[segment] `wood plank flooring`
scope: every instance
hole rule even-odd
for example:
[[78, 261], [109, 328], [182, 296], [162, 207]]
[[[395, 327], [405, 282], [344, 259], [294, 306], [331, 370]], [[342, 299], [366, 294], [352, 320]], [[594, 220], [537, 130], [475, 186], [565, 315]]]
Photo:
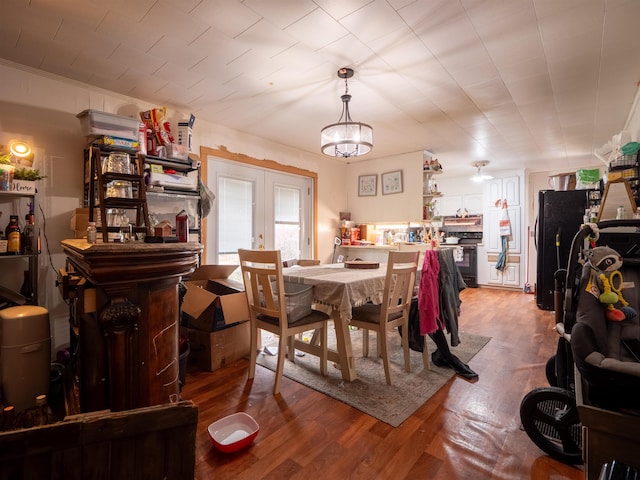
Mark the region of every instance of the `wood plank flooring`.
[[[247, 382], [248, 360], [242, 359], [214, 372], [189, 371], [182, 396], [195, 402], [200, 407], [196, 445], [196, 479], [444, 479], [448, 480], [469, 479], [584, 479], [583, 467], [572, 467], [552, 460], [536, 447], [520, 427], [519, 406], [523, 396], [533, 388], [547, 385], [544, 371], [546, 361], [555, 351], [557, 337], [553, 329], [555, 313], [539, 310], [535, 304], [535, 296], [516, 291], [481, 288], [461, 291], [462, 304], [460, 324], [462, 342], [466, 332], [493, 337], [469, 364], [480, 376], [475, 384], [456, 376], [399, 427], [394, 428], [342, 403], [284, 377], [280, 395], [272, 396], [273, 372], [257, 366], [254, 382]], [[258, 420], [261, 430], [253, 446], [237, 454], [222, 454], [210, 445], [206, 429], [211, 422], [236, 411], [245, 411]]]

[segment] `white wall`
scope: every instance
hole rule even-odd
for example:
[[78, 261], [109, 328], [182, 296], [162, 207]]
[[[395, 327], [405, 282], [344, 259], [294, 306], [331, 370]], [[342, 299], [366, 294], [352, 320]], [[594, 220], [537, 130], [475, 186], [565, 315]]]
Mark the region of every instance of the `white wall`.
[[[346, 174], [346, 188], [347, 200], [346, 211], [351, 211], [351, 220], [360, 223], [419, 221], [422, 217], [422, 151], [390, 157], [356, 162], [349, 165]], [[402, 170], [403, 186], [403, 191], [399, 193], [382, 195], [381, 174], [398, 170]], [[378, 179], [377, 196], [358, 196], [358, 176], [363, 175], [373, 175], [377, 175]]]

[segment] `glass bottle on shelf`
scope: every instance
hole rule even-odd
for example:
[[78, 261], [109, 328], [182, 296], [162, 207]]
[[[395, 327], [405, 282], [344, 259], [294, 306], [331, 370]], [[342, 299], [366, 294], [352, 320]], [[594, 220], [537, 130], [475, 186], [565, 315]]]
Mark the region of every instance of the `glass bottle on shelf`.
[[97, 243], [97, 232], [96, 223], [94, 222], [88, 222], [88, 224], [86, 234], [87, 242], [91, 244], [93, 244]]
[[10, 221], [6, 228], [5, 233], [7, 240], [7, 255], [17, 255], [21, 254], [21, 231], [18, 222], [18, 215], [10, 215]]
[[130, 242], [132, 238], [132, 227], [129, 221], [129, 217], [123, 216], [122, 221], [120, 227], [120, 242], [125, 243]]
[[33, 208], [33, 203], [29, 203], [29, 213], [26, 214], [25, 219], [25, 225], [24, 230], [22, 234], [22, 249], [24, 254], [29, 255], [34, 253], [35, 225], [35, 216]]

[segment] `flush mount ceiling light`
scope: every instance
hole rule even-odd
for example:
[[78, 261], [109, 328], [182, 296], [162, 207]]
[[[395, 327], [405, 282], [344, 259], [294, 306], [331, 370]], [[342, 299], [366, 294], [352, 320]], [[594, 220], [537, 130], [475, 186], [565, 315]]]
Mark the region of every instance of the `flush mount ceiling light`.
[[490, 163], [487, 159], [482, 161], [477, 161], [470, 164], [477, 169], [476, 174], [470, 179], [473, 181], [479, 183], [493, 178], [491, 175], [482, 174], [481, 169], [486, 166]]
[[341, 68], [337, 73], [338, 77], [345, 80], [345, 94], [340, 97], [343, 103], [343, 109], [338, 123], [328, 125], [321, 130], [321, 150], [323, 154], [334, 157], [342, 157], [346, 158], [364, 155], [370, 152], [373, 146], [373, 131], [370, 125], [359, 122], [352, 121], [349, 110], [349, 102], [352, 96], [348, 94], [348, 86], [347, 79], [354, 76], [354, 70], [350, 68]]
[[15, 140], [11, 141], [9, 146], [11, 154], [17, 157], [27, 157], [31, 152], [31, 147], [26, 142], [22, 141]]

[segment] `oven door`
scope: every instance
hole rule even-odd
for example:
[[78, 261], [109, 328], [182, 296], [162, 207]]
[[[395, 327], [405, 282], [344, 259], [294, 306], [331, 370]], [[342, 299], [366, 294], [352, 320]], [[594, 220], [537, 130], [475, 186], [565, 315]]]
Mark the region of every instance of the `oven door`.
[[456, 264], [464, 280], [468, 287], [477, 287], [477, 245], [460, 245], [462, 248], [462, 258], [456, 259]]

